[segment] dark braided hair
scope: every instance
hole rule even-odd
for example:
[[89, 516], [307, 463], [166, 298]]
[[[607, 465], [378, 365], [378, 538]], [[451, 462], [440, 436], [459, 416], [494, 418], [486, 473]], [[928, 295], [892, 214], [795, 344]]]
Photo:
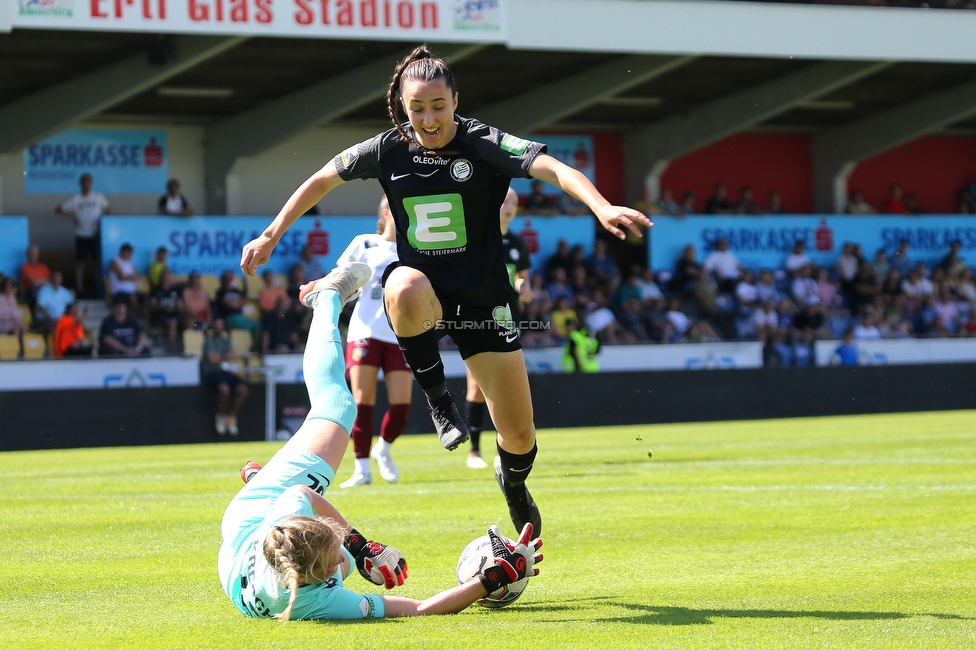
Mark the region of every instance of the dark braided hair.
[[401, 97], [401, 88], [404, 80], [416, 80], [427, 82], [440, 78], [444, 80], [453, 97], [457, 92], [456, 84], [453, 73], [443, 60], [433, 56], [426, 44], [416, 48], [401, 61], [395, 69], [387, 95], [387, 104], [388, 114], [395, 127], [401, 135], [404, 141], [412, 143], [429, 155], [438, 155], [437, 152], [429, 150], [411, 137], [399, 118], [398, 107]]

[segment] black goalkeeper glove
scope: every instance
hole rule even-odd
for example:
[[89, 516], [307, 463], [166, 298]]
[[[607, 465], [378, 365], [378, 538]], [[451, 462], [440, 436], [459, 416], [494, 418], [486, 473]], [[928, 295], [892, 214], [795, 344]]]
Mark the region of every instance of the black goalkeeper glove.
[[532, 524], [526, 523], [518, 540], [514, 545], [509, 544], [501, 534], [498, 525], [492, 525], [488, 530], [488, 535], [491, 542], [495, 563], [482, 571], [480, 579], [488, 594], [524, 578], [538, 575], [540, 571], [534, 565], [542, 561], [544, 556], [540, 553], [535, 553], [543, 544], [541, 539], [530, 540], [533, 531]]
[[345, 547], [355, 558], [358, 571], [367, 580], [378, 585], [385, 585], [386, 589], [391, 589], [398, 585], [403, 585], [407, 578], [408, 570], [407, 562], [401, 552], [396, 548], [373, 541], [368, 541], [353, 528], [345, 538], [343, 543]]

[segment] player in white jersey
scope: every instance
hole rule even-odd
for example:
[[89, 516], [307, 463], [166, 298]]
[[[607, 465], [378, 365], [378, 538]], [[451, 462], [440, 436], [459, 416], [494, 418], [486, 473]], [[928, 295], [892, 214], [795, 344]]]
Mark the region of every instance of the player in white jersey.
[[[369, 265], [373, 274], [356, 305], [349, 324], [345, 360], [357, 409], [357, 416], [351, 434], [356, 461], [352, 477], [341, 484], [343, 489], [372, 483], [369, 458], [376, 459], [382, 479], [390, 483], [398, 481], [399, 474], [390, 452], [392, 444], [406, 428], [410, 406], [413, 378], [385, 313], [382, 280], [386, 268], [397, 261], [396, 232], [388, 202], [385, 195], [379, 204], [377, 234], [357, 235], [338, 259], [339, 263], [362, 262]], [[374, 413], [379, 368], [383, 369], [390, 407], [382, 419], [379, 441], [370, 450], [374, 428]]]

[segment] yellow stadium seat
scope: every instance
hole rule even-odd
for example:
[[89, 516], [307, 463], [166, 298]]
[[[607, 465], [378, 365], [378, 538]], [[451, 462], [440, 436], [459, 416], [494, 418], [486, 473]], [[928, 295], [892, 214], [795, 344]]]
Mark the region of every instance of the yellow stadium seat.
[[253, 347], [253, 339], [251, 334], [248, 330], [238, 329], [231, 329], [231, 345], [234, 350], [243, 355], [249, 355]]
[[0, 337], [0, 359], [4, 360], [17, 359], [20, 351], [19, 343], [16, 334], [2, 334]]
[[200, 277], [201, 286], [207, 295], [208, 299], [213, 300], [217, 291], [220, 287], [220, 280], [217, 276], [206, 274], [202, 274]]
[[29, 327], [31, 322], [31, 310], [29, 305], [25, 303], [18, 303], [19, 315], [21, 323], [26, 327]]
[[183, 340], [184, 354], [198, 358], [202, 356], [205, 337], [204, 332], [194, 329], [187, 329], [183, 331]]
[[257, 300], [259, 296], [260, 292], [264, 285], [263, 280], [259, 277], [255, 278], [245, 278], [245, 282], [247, 287], [247, 293], [246, 297], [250, 300]]
[[45, 339], [44, 335], [37, 333], [26, 333], [24, 336], [24, 358], [33, 359], [43, 358], [45, 350]]
[[137, 292], [147, 296], [150, 292], [151, 288], [149, 280], [146, 276], [140, 276], [140, 277], [137, 283]]

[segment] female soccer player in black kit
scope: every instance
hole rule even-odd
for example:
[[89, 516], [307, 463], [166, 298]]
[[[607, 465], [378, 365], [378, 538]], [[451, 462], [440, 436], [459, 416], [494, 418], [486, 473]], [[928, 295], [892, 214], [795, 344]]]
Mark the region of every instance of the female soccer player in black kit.
[[[512, 178], [529, 176], [551, 183], [585, 203], [609, 233], [624, 239], [624, 227], [641, 236], [636, 224], [652, 225], [645, 215], [633, 209], [610, 205], [584, 175], [546, 154], [546, 145], [519, 138], [455, 113], [459, 98], [453, 74], [445, 63], [421, 45], [396, 66], [387, 97], [389, 115], [395, 127], [342, 152], [298, 187], [266, 230], [243, 248], [241, 267], [246, 276], [255, 277], [256, 267], [267, 262], [277, 242], [290, 225], [338, 184], [355, 179], [378, 179], [388, 198], [396, 222], [399, 265], [386, 271], [385, 307], [400, 346], [431, 407], [432, 418], [442, 445], [452, 451], [469, 437], [467, 429], [447, 389], [437, 340], [449, 334], [483, 393], [498, 432], [496, 478], [505, 496], [516, 531], [531, 522], [537, 536], [542, 531], [541, 514], [524, 484], [537, 452], [529, 384], [512, 307], [517, 298], [503, 259], [499, 212]], [[398, 109], [405, 111], [408, 123], [399, 122]]]

